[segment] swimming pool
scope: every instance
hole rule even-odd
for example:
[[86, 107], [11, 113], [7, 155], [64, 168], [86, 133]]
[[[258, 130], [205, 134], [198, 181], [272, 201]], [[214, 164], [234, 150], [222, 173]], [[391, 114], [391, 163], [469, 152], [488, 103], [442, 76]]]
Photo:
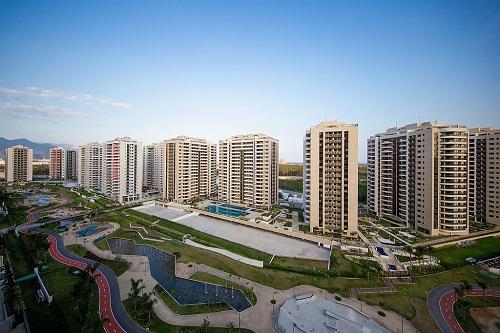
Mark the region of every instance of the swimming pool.
[[91, 225], [77, 231], [76, 232], [77, 237], [85, 237], [96, 234], [108, 228], [106, 227], [100, 227], [92, 225]]
[[384, 248], [380, 247], [377, 247], [376, 249], [379, 254], [383, 256], [387, 256], [389, 255], [385, 252]]
[[212, 213], [214, 213], [224, 215], [231, 217], [236, 217], [245, 216], [246, 214], [246, 208], [228, 204], [213, 204], [206, 207], [206, 210]]

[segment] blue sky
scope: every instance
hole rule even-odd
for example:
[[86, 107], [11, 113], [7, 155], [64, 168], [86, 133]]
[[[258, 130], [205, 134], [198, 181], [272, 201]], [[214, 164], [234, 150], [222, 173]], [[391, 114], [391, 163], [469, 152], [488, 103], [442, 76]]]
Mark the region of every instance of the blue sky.
[[40, 142], [79, 144], [127, 135], [147, 143], [157, 142], [180, 134], [205, 138], [214, 142], [234, 134], [262, 132], [280, 139], [280, 156], [289, 161], [302, 161], [302, 140], [305, 129], [327, 118], [360, 125], [360, 161], [366, 161], [366, 138], [393, 125], [429, 120], [473, 126], [500, 126], [500, 1], [494, 1], [129, 1], [0, 1], [0, 135], [9, 138], [25, 137]]

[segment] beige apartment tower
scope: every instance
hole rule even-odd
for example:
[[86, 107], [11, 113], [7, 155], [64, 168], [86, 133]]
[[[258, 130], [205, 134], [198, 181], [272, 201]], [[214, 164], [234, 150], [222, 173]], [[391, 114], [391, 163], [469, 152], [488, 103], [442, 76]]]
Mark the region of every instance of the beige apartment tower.
[[50, 161], [49, 166], [49, 178], [53, 180], [64, 180], [65, 178], [65, 150], [63, 147], [54, 147], [50, 149], [49, 154]]
[[7, 182], [28, 182], [32, 181], [32, 175], [33, 171], [32, 167], [33, 159], [33, 149], [25, 147], [21, 145], [17, 145], [6, 149], [5, 154], [5, 177]]
[[306, 131], [304, 139], [304, 175], [303, 179], [304, 185], [304, 214], [305, 222], [309, 223], [311, 232], [319, 231], [325, 233], [340, 232], [343, 236], [357, 237], [358, 212], [358, 126], [354, 124], [346, 124], [334, 121], [324, 121]]
[[428, 235], [444, 235], [467, 234], [469, 229], [468, 202], [468, 130], [464, 127], [456, 125], [443, 125], [436, 123], [428, 122], [408, 125], [401, 128], [392, 128], [383, 133], [371, 137], [368, 141], [368, 210], [377, 216], [391, 219]]
[[219, 142], [219, 178], [218, 197], [221, 201], [255, 207], [269, 209], [278, 202], [278, 182], [279, 144], [278, 140], [264, 134], [250, 134], [246, 135], [236, 135]]
[[161, 173], [162, 190], [161, 190], [164, 200], [180, 203], [186, 203], [198, 199], [212, 197], [216, 195], [217, 189], [216, 185], [217, 171], [217, 146], [203, 139], [194, 138], [183, 136], [178, 137], [164, 141], [156, 154], [161, 157], [162, 162], [160, 167], [155, 171]]

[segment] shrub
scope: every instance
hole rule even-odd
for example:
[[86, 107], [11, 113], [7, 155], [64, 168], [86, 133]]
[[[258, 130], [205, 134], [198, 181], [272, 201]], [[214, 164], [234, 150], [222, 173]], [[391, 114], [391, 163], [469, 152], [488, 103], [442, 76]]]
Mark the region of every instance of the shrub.
[[343, 299], [339, 296], [335, 296], [335, 298], [337, 301], [341, 301]]
[[384, 312], [379, 310], [378, 313], [381, 317], [385, 317], [386, 316]]

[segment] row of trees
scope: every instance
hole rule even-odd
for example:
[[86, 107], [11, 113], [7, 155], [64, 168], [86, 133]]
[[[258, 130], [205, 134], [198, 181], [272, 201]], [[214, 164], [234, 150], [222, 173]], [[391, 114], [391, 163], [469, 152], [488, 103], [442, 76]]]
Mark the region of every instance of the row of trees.
[[82, 333], [85, 332], [88, 325], [88, 320], [91, 315], [91, 302], [94, 296], [96, 291], [95, 278], [99, 273], [95, 274], [100, 263], [96, 262], [92, 265], [87, 265], [85, 269], [86, 274], [80, 275], [80, 279], [78, 281], [73, 287], [71, 294], [75, 300], [75, 309], [77, 312], [77, 316], [79, 321], [81, 325]]
[[[468, 303], [468, 301], [464, 299], [464, 296], [469, 296], [470, 292], [473, 288], [471, 284], [467, 281], [463, 280], [461, 284], [458, 286], [454, 287], [455, 297], [455, 298], [457, 302], [461, 307], [462, 313], [462, 320], [465, 320], [465, 313], [464, 308]], [[483, 282], [484, 281], [477, 280], [476, 282], [478, 286], [482, 289], [483, 297], [483, 302], [485, 298], [485, 292], [488, 287], [487, 283]]]
[[153, 312], [153, 307], [157, 300], [154, 296], [154, 292], [149, 292], [145, 291], [146, 287], [142, 279], [134, 280], [136, 279], [131, 279], [131, 289], [128, 295], [132, 301], [134, 305], [134, 310], [139, 320], [146, 324], [147, 327], [152, 323], [151, 316]]

